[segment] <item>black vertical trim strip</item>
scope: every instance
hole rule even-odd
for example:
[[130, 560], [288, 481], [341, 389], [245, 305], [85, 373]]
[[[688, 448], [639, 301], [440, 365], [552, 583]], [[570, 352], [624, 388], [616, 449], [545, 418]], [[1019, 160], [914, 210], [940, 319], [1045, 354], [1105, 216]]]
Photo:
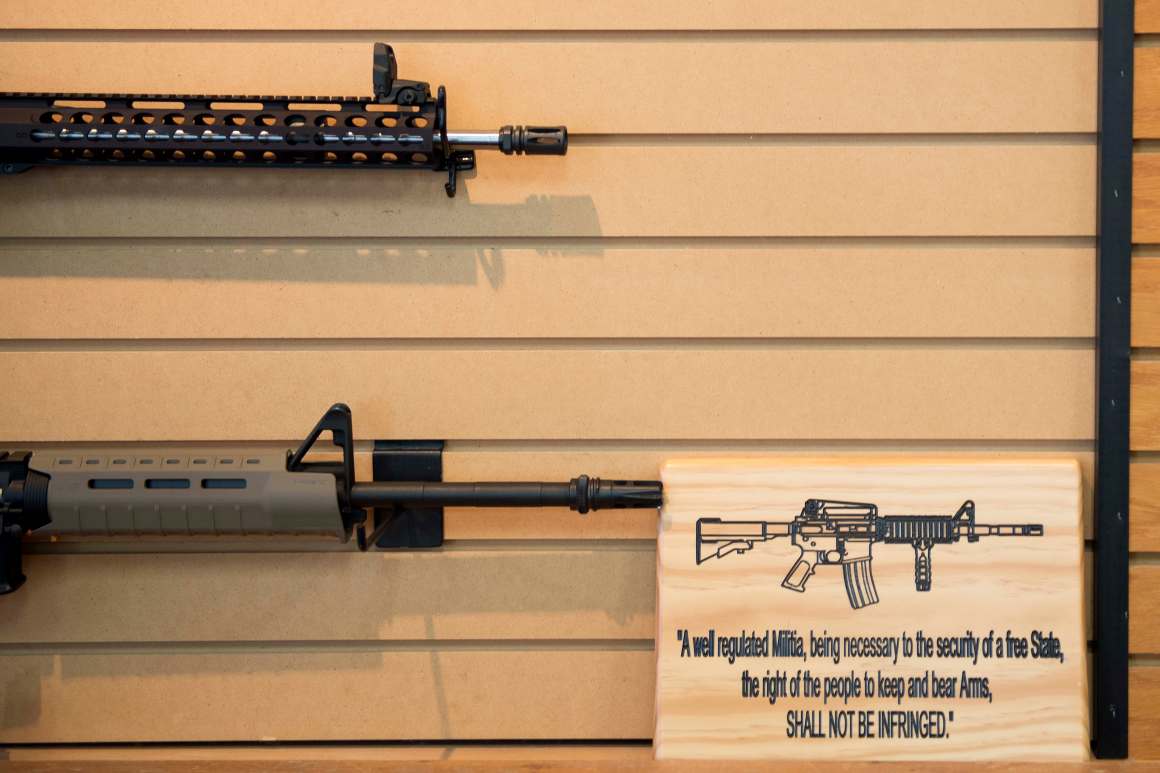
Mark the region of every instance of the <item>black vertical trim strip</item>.
[[1097, 305], [1097, 434], [1095, 500], [1096, 535], [1095, 576], [1096, 657], [1093, 750], [1098, 758], [1125, 758], [1128, 753], [1128, 550], [1131, 235], [1132, 213], [1132, 142], [1134, 18], [1134, 0], [1102, 0], [1099, 60], [1099, 157]]

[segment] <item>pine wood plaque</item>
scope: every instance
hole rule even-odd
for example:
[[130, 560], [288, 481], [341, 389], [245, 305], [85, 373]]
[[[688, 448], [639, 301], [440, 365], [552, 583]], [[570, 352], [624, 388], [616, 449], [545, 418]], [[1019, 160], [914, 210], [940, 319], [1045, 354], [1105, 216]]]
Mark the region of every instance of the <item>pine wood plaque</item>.
[[657, 696], [655, 751], [659, 758], [727, 758], [997, 760], [1084, 760], [1090, 747], [1084, 614], [1080, 470], [1074, 461], [954, 461], [917, 458], [810, 460], [798, 458], [671, 461], [662, 472], [666, 495], [658, 546]]

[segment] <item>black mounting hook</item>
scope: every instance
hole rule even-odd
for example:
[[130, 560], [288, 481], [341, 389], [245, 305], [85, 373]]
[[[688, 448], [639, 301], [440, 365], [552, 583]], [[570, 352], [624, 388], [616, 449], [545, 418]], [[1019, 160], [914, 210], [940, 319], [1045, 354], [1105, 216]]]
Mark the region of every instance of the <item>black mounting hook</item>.
[[453, 151], [448, 140], [447, 128], [448, 116], [446, 89], [441, 85], [437, 91], [435, 126], [436, 138], [440, 145], [440, 157], [448, 172], [448, 180], [445, 184], [445, 191], [448, 197], [453, 198], [457, 193], [458, 172], [471, 170], [475, 168], [475, 153], [471, 150], [457, 150]]

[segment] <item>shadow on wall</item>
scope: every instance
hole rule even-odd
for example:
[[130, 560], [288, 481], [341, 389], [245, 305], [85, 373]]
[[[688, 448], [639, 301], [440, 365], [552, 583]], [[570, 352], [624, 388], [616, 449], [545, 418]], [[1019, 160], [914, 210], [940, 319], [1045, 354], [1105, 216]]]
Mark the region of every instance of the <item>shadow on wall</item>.
[[[61, 211], [46, 218], [44, 207], [23, 205], [12, 219], [10, 233], [17, 236], [49, 234], [43, 241], [37, 238], [0, 245], [0, 276], [35, 276], [280, 281], [462, 285], [477, 283], [481, 273], [494, 288], [504, 284], [504, 249], [517, 247], [551, 257], [601, 258], [599, 217], [591, 196], [528, 195], [518, 203], [472, 203], [468, 185], [462, 185], [456, 198], [446, 199], [439, 174], [364, 170], [216, 170], [38, 169], [0, 181], [0, 207], [29, 179], [32, 198], [54, 203]], [[107, 211], [131, 213], [112, 223], [102, 216]], [[95, 203], [86, 215], [84, 201], [113, 203]], [[488, 180], [473, 183], [486, 188]]]
[[[55, 657], [51, 655], [39, 654], [22, 655], [0, 654], [4, 661], [4, 673], [0, 678], [0, 729], [26, 726], [32, 724], [39, 718], [41, 711], [41, 685], [43, 680], [52, 679]], [[0, 737], [0, 743], [6, 740]]]

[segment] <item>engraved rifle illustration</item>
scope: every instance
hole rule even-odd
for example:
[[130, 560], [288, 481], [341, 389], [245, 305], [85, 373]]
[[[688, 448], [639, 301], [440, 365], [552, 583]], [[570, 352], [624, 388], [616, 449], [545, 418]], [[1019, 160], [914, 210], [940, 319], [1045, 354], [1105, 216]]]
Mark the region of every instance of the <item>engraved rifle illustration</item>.
[[719, 518], [699, 518], [696, 524], [696, 563], [750, 550], [757, 543], [787, 537], [800, 551], [800, 555], [781, 583], [784, 588], [805, 593], [807, 582], [819, 564], [842, 566], [844, 583], [851, 608], [859, 609], [879, 601], [871, 568], [871, 547], [876, 542], [891, 544], [910, 543], [915, 551], [915, 590], [925, 592], [931, 589], [931, 552], [934, 545], [958, 543], [962, 538], [972, 543], [984, 536], [1043, 536], [1043, 524], [979, 524], [975, 522], [975, 502], [966, 500], [953, 515], [881, 515], [876, 504], [816, 499], [807, 499], [798, 517], [789, 522], [767, 521], [725, 521]]

